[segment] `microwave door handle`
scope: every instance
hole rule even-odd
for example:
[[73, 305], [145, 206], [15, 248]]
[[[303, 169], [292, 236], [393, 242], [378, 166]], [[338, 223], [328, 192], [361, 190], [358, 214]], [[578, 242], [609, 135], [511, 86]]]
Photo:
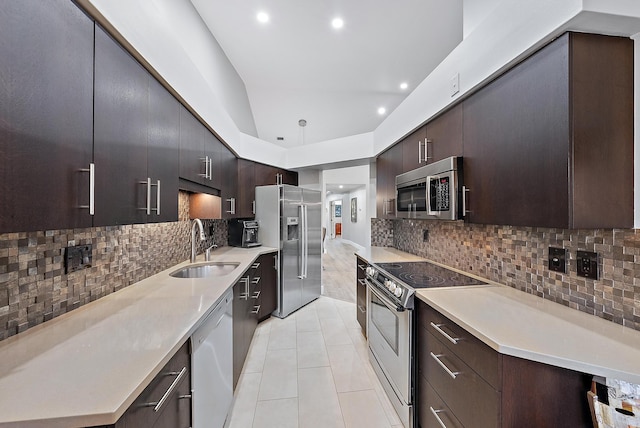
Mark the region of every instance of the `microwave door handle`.
[[426, 195], [427, 199], [426, 202], [427, 210], [427, 214], [430, 215], [436, 216], [439, 214], [438, 211], [433, 211], [431, 208], [431, 194], [432, 188], [431, 183], [432, 179], [437, 179], [440, 177], [436, 176], [427, 176], [426, 179]]

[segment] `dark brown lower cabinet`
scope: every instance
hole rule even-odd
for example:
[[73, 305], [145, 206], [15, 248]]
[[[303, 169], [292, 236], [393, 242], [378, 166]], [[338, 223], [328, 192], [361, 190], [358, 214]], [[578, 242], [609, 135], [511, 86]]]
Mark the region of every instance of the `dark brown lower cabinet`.
[[264, 254], [258, 258], [261, 265], [261, 271], [260, 292], [258, 318], [259, 323], [269, 318], [272, 312], [276, 310], [277, 306], [277, 252]]
[[367, 334], [366, 325], [367, 319], [367, 299], [366, 294], [365, 271], [367, 264], [368, 263], [359, 257], [356, 257], [356, 308], [356, 312], [357, 320], [361, 327], [363, 333], [366, 338]]
[[[417, 367], [416, 381], [417, 385], [416, 410], [419, 427], [424, 428], [438, 426], [476, 428], [525, 428], [586, 427], [591, 426], [591, 418], [585, 393], [590, 389], [591, 376], [583, 373], [498, 353], [453, 322], [418, 299], [416, 307], [418, 324], [416, 337]], [[444, 331], [450, 336], [458, 339], [456, 344], [446, 338], [439, 330]], [[445, 365], [453, 374], [446, 372]]]
[[276, 278], [274, 259], [277, 253], [269, 253], [260, 256], [242, 276], [240, 280], [234, 285], [233, 292], [233, 384], [235, 389], [241, 373], [258, 322], [268, 318], [275, 308]]
[[[188, 340], [176, 353], [133, 403], [116, 424], [99, 428], [189, 428], [191, 424], [191, 383], [189, 343]], [[159, 404], [164, 396], [166, 400]]]
[[237, 384], [246, 358], [257, 323], [257, 307], [255, 295], [257, 283], [252, 283], [256, 277], [253, 277], [255, 262], [254, 265], [245, 272], [240, 280], [234, 285], [233, 292], [233, 379], [234, 391]]

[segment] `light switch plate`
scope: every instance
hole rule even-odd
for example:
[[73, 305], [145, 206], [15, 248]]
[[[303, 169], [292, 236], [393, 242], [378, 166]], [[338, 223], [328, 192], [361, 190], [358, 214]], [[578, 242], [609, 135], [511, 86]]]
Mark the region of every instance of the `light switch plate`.
[[560, 248], [549, 247], [548, 269], [555, 272], [566, 273], [566, 267], [567, 253], [566, 249]]
[[459, 73], [457, 73], [451, 78], [450, 83], [451, 96], [452, 96], [456, 95], [459, 91]]

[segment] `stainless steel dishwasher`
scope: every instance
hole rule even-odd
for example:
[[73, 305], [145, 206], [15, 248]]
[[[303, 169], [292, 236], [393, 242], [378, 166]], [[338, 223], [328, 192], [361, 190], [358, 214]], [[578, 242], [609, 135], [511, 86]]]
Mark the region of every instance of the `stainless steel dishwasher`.
[[201, 325], [191, 337], [192, 351], [192, 417], [193, 428], [223, 428], [233, 399], [232, 322], [232, 307], [233, 293], [230, 289], [222, 298]]

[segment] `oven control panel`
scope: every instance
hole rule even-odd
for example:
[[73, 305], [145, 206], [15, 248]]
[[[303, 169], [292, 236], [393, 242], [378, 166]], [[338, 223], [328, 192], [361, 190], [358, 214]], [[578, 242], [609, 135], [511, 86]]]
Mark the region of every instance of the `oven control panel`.
[[382, 291], [397, 304], [398, 304], [406, 308], [411, 308], [412, 307], [409, 290], [391, 276], [381, 271], [373, 266], [368, 266], [365, 270], [366, 275], [372, 287]]

